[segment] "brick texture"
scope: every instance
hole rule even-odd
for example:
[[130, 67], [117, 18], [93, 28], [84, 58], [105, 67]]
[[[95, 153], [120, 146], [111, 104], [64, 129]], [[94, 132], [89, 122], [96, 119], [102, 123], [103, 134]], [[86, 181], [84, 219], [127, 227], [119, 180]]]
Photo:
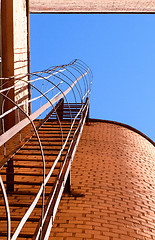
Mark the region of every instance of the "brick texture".
[[154, 12], [155, 10], [155, 0], [77, 0], [79, 1], [71, 0], [41, 0], [30, 0], [30, 11], [33, 12]]
[[130, 240], [155, 239], [155, 165], [154, 161], [155, 157], [155, 150], [153, 145], [143, 137], [137, 133], [119, 125], [115, 124], [94, 122], [85, 127], [72, 165], [72, 196], [63, 195], [50, 236], [50, 240], [92, 239], [115, 240]]

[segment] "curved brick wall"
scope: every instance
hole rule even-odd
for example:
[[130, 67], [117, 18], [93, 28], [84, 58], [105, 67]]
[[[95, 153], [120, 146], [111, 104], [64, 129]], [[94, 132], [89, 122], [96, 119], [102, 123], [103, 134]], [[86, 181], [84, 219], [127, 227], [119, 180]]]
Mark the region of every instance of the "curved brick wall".
[[[114, 240], [122, 239], [127, 240], [140, 239], [155, 239], [155, 148], [149, 141], [137, 133], [125, 127], [115, 124], [100, 122], [92, 122], [89, 126], [85, 126], [72, 166], [72, 182], [73, 196], [63, 196], [59, 206], [54, 225], [51, 232], [50, 239], [64, 239], [93, 239]], [[85, 195], [80, 197], [79, 193]]]

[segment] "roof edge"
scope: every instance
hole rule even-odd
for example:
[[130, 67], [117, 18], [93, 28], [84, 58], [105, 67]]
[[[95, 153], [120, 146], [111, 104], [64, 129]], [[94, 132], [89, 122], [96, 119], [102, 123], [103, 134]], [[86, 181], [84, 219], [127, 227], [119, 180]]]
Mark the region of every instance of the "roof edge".
[[118, 125], [129, 129], [130, 130], [137, 133], [146, 139], [155, 147], [155, 142], [143, 133], [135, 128], [130, 126], [130, 125], [114, 121], [110, 120], [105, 120], [99, 119], [89, 118], [89, 122], [102, 122], [112, 124]]
[[104, 11], [78, 11], [74, 10], [76, 11], [70, 10], [71, 11], [63, 10], [65, 11], [61, 10], [63, 11], [57, 10], [36, 10], [30, 9], [30, 14], [123, 14], [121, 15], [126, 14], [124, 15], [129, 14], [155, 14], [155, 11], [151, 10], [153, 11], [136, 11], [138, 10], [132, 11]]

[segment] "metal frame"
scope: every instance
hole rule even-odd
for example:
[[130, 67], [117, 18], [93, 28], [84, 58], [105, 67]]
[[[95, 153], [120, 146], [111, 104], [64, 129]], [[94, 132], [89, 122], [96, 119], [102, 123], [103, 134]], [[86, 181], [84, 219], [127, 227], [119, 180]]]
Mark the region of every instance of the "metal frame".
[[[19, 143], [17, 147], [8, 154], [5, 154], [3, 159], [0, 160], [0, 170], [13, 159], [14, 155], [36, 134], [40, 148], [40, 155], [42, 156], [43, 168], [43, 179], [40, 188], [33, 201], [11, 237], [11, 223], [9, 207], [9, 203], [7, 197], [7, 192], [0, 174], [0, 182], [5, 204], [8, 228], [7, 230], [8, 240], [16, 240], [27, 220], [34, 209], [39, 199], [42, 197], [42, 211], [40, 221], [32, 239], [48, 239], [58, 206], [60, 200], [68, 177], [71, 170], [71, 164], [87, 117], [89, 106], [89, 98], [91, 90], [92, 74], [88, 66], [81, 61], [76, 59], [69, 64], [60, 66], [52, 67], [44, 71], [34, 73], [21, 76], [14, 76], [17, 86], [21, 88], [20, 90], [26, 86], [21, 83], [29, 84], [31, 87], [31, 95], [32, 99], [28, 99], [27, 104], [31, 103], [32, 107], [39, 107], [34, 112], [32, 108], [32, 115], [23, 110], [24, 102], [20, 102], [19, 104], [9, 97], [9, 91], [13, 91], [14, 87], [7, 84], [13, 79], [5, 79], [5, 82], [2, 86], [0, 93], [3, 98], [2, 109], [5, 101], [14, 104], [12, 108], [6, 111], [2, 111], [0, 118], [2, 121], [4, 131], [0, 138], [0, 146], [6, 148], [5, 144], [15, 135], [19, 134]], [[61, 150], [59, 152], [52, 166], [47, 175], [45, 175], [46, 166], [45, 165], [46, 160], [44, 154], [42, 143], [38, 132], [40, 128], [55, 112], [56, 118], [59, 124], [61, 134], [62, 142]], [[45, 188], [58, 162], [62, 155], [67, 143], [69, 143], [68, 149], [53, 189], [46, 204], [45, 206]], [[64, 100], [68, 107], [70, 119], [70, 128], [65, 139], [63, 137], [63, 131], [61, 125], [63, 121], [63, 108]], [[5, 122], [4, 118], [9, 117], [9, 114], [15, 113], [18, 110], [18, 122], [12, 127], [6, 131], [4, 126]], [[26, 137], [21, 141], [20, 131], [25, 128], [28, 124], [32, 124], [32, 135], [28, 138]], [[74, 103], [76, 107], [78, 102], [82, 105], [74, 117], [72, 116], [71, 109], [69, 102]], [[36, 126], [34, 121], [35, 121], [40, 117], [45, 118]], [[79, 118], [77, 126], [72, 137], [71, 134], [77, 122]], [[24, 114], [24, 119], [20, 118], [20, 114]], [[57, 79], [58, 83], [54, 83], [53, 79]], [[27, 76], [28, 81], [24, 80]]]

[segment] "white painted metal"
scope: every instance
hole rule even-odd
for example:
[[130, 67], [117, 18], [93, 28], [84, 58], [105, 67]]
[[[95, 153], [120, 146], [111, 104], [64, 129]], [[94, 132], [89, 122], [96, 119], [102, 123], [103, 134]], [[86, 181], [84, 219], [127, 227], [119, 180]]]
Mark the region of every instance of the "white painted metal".
[[[32, 114], [30, 116], [31, 121], [35, 120], [38, 116], [52, 105], [53, 105], [58, 102], [58, 101], [69, 93], [78, 81], [88, 73], [89, 69], [88, 69], [86, 73], [82, 75], [74, 81], [74, 82], [67, 90], [60, 94], [56, 97], [54, 99], [50, 99], [50, 102], [48, 102], [45, 104], [35, 112]], [[24, 119], [15, 125], [10, 129], [4, 133], [4, 134], [0, 136], [0, 146], [1, 146], [11, 138], [17, 133], [30, 123], [29, 119], [26, 118]]]
[[[0, 136], [0, 146], [1, 146], [28, 124], [31, 123], [33, 127], [39, 143], [43, 164], [43, 181], [37, 194], [35, 198], [26, 212], [16, 229], [12, 236], [11, 240], [16, 240], [20, 233], [23, 227], [36, 205], [42, 194], [43, 194], [42, 216], [41, 219], [42, 219], [41, 226], [39, 230], [37, 235], [36, 240], [39, 239], [41, 231], [42, 231], [42, 227], [45, 221], [55, 194], [58, 186], [60, 184], [58, 180], [54, 189], [53, 194], [45, 212], [44, 211], [44, 205], [45, 187], [49, 180], [53, 172], [55, 167], [59, 160], [63, 151], [65, 148], [76, 120], [80, 114], [85, 112], [85, 116], [80, 119], [78, 126], [74, 133], [74, 137], [80, 127], [80, 131], [73, 150], [72, 153], [71, 159], [65, 174], [64, 181], [61, 186], [60, 191], [58, 195], [54, 209], [53, 216], [52, 214], [50, 222], [44, 239], [48, 239], [48, 238], [55, 216], [59, 202], [60, 201], [67, 177], [71, 167], [71, 163], [73, 159], [83, 128], [86, 118], [88, 110], [89, 98], [90, 92], [91, 80], [90, 79], [89, 87], [85, 92], [83, 96], [81, 94], [81, 104], [84, 98], [88, 97], [87, 104], [82, 104], [82, 106], [72, 121], [70, 129], [64, 143], [62, 145], [61, 149], [52, 166], [46, 177], [45, 176], [45, 161], [44, 154], [41, 142], [37, 131], [33, 122], [38, 116], [51, 106], [57, 103], [61, 98], [65, 98], [68, 93], [73, 90], [74, 86], [78, 83], [81, 78], [85, 79], [85, 75], [90, 75], [90, 69], [86, 68], [84, 72], [82, 71], [81, 75], [75, 79], [75, 81], [71, 84], [67, 84], [70, 86], [66, 90], [60, 91], [53, 96], [50, 100], [44, 95], [56, 87], [61, 83], [66, 81], [60, 82], [52, 88], [43, 93], [39, 90], [40, 95], [30, 101], [36, 100], [43, 96], [49, 101], [42, 106], [36, 111], [32, 114], [30, 116], [26, 113], [20, 108], [21, 104], [14, 103], [15, 107], [19, 109], [25, 114], [26, 118], [18, 123], [16, 125]], [[6, 208], [8, 209], [7, 214], [9, 226], [11, 226], [9, 211], [9, 207], [7, 197], [5, 194], [6, 202]], [[67, 160], [68, 154], [72, 146], [70, 145], [65, 159], [62, 166], [59, 177], [62, 173], [62, 172]], [[63, 140], [63, 134], [59, 117], [58, 119], [62, 136]], [[4, 186], [3, 181], [1, 181], [1, 186]], [[4, 96], [4, 92], [0, 92], [1, 95]], [[46, 80], [45, 76], [40, 79]], [[72, 140], [70, 144], [73, 144], [73, 138]], [[6, 94], [6, 99], [10, 99], [7, 96]], [[55, 73], [60, 73], [60, 70]], [[77, 62], [75, 61], [71, 65]], [[11, 100], [12, 104], [14, 102]], [[8, 228], [8, 232], [10, 231]], [[37, 87], [32, 86], [35, 88]], [[6, 90], [9, 91], [9, 89]]]

